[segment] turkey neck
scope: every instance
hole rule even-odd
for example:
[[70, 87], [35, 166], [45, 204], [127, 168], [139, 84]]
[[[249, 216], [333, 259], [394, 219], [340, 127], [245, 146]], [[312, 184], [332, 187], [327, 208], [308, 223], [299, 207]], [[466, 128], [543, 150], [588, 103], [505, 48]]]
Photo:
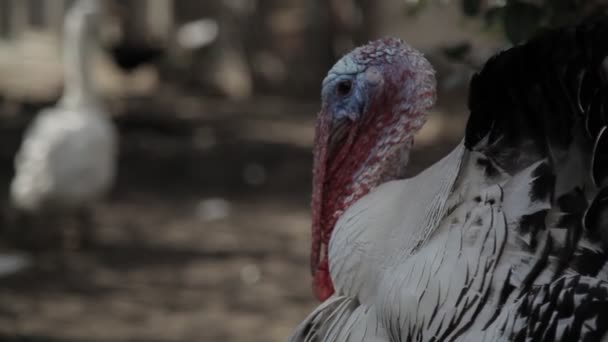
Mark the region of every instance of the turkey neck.
[[[329, 122], [325, 122], [327, 115], [322, 115], [317, 127], [317, 135], [320, 139], [315, 147], [315, 172], [313, 178], [313, 235], [311, 259], [311, 268], [313, 273], [316, 298], [323, 300], [333, 293], [329, 272], [328, 247], [334, 226], [342, 214], [359, 199], [381, 184], [396, 179], [402, 178], [409, 158], [409, 153], [413, 144], [413, 136], [417, 130], [404, 129], [409, 125], [393, 125], [392, 119], [396, 117], [399, 123], [407, 117], [390, 115], [386, 119], [390, 124], [381, 125], [371, 124], [360, 126], [353, 126], [346, 140], [330, 158], [328, 154], [328, 143]], [[382, 108], [384, 113], [391, 113], [392, 109]], [[379, 114], [372, 117], [383, 117]], [[397, 130], [393, 127], [403, 127]]]
[[92, 50], [94, 46], [94, 40], [93, 31], [97, 14], [88, 10], [83, 9], [79, 2], [74, 9], [73, 7], [67, 14], [64, 30], [64, 66], [65, 88], [63, 97], [61, 103], [68, 106], [80, 104], [84, 102], [88, 102], [95, 99], [91, 77], [90, 73], [92, 65], [91, 61], [93, 56]]

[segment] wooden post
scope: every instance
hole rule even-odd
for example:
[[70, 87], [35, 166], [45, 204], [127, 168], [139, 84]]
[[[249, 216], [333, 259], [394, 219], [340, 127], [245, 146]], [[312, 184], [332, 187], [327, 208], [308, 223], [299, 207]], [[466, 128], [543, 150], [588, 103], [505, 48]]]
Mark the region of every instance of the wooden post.
[[7, 38], [9, 34], [9, 26], [10, 12], [9, 14], [10, 3], [7, 1], [0, 1], [0, 36], [3, 38]]
[[145, 28], [147, 33], [156, 40], [167, 42], [169, 39], [173, 30], [173, 0], [157, 0], [153, 1], [149, 1], [145, 2]]
[[28, 28], [29, 22], [28, 17], [28, 13], [29, 1], [21, 0], [4, 0], [9, 2], [9, 35], [14, 38], [18, 37]]
[[62, 31], [64, 17], [66, 9], [66, 0], [45, 0], [44, 19], [43, 19], [45, 27], [50, 30], [54, 33], [59, 35]]

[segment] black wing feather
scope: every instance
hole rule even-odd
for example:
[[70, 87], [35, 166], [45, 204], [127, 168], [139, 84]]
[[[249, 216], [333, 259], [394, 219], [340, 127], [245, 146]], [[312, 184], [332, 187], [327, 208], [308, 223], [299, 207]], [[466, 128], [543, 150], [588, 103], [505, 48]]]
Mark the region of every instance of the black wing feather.
[[[608, 331], [608, 284], [606, 271], [608, 239], [608, 17], [585, 21], [574, 27], [548, 31], [524, 44], [516, 46], [493, 57], [471, 81], [469, 103], [471, 114], [466, 128], [465, 145], [468, 149], [480, 152], [488, 158], [488, 163], [514, 176], [511, 182], [520, 180], [517, 176], [534, 163], [543, 161], [536, 170], [528, 201], [548, 203], [550, 208], [521, 214], [517, 232], [531, 237], [527, 247], [532, 252], [542, 249], [519, 290], [520, 306], [516, 316], [525, 322], [523, 330], [511, 331], [511, 340], [553, 341], [558, 340], [597, 340]], [[532, 285], [542, 270], [551, 269], [553, 282], [545, 285]], [[534, 243], [538, 237], [553, 243]]]

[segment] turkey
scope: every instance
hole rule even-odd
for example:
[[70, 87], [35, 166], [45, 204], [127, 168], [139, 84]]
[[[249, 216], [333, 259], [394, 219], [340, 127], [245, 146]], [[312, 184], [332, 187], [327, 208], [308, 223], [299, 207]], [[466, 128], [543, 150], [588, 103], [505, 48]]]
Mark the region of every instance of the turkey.
[[94, 32], [100, 9], [98, 0], [79, 0], [66, 14], [64, 52], [65, 86], [64, 93], [57, 106], [43, 110], [27, 129], [20, 149], [15, 157], [15, 175], [10, 188], [11, 202], [16, 209], [28, 216], [40, 217], [50, 213], [70, 211], [81, 212], [105, 194], [113, 183], [116, 166], [117, 135], [108, 114], [92, 88], [90, 77]]
[[464, 138], [448, 155], [418, 175], [407, 179], [403, 177], [416, 132], [422, 127], [435, 98], [434, 70], [422, 54], [396, 38], [376, 40], [347, 54], [330, 70], [322, 85], [322, 107], [318, 116], [315, 139], [312, 206], [312, 249], [311, 262], [316, 296], [323, 301], [296, 329], [289, 341], [608, 341], [608, 267], [607, 261], [608, 225], [608, 19], [587, 20], [575, 27], [547, 31], [523, 45], [518, 45], [491, 58], [471, 80], [469, 103], [470, 115]]

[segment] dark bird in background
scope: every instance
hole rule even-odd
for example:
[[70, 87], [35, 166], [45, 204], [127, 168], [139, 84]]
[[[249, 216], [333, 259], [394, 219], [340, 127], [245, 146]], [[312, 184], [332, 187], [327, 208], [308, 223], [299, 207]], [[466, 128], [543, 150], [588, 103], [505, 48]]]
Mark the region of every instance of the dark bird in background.
[[164, 57], [166, 50], [166, 43], [152, 37], [147, 36], [147, 33], [141, 28], [127, 4], [119, 1], [110, 1], [106, 7], [106, 14], [116, 20], [118, 25], [120, 34], [110, 42], [105, 42], [105, 48], [108, 52], [117, 66], [126, 72], [130, 73], [142, 65], [154, 63]]
[[131, 39], [123, 39], [107, 48], [114, 62], [123, 70], [127, 72], [131, 72], [141, 66], [147, 64], [155, 62], [164, 56], [166, 49], [162, 45], [144, 41], [138, 42], [134, 41]]

